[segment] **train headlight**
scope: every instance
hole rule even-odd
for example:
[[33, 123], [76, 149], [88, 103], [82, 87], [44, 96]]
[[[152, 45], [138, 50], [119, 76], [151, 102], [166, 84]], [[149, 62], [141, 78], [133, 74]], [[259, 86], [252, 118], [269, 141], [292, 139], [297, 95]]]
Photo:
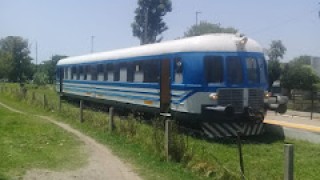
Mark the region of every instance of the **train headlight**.
[[210, 99], [214, 101], [216, 101], [218, 98], [218, 94], [216, 93], [211, 93], [209, 96]]
[[265, 91], [264, 95], [265, 93], [265, 98], [269, 98], [271, 96], [271, 92]]

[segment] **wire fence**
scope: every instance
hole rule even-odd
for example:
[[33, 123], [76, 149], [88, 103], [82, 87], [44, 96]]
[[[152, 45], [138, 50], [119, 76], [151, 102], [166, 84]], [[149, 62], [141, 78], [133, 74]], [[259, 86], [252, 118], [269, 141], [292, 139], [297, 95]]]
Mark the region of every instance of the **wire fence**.
[[[86, 101], [81, 109], [79, 100], [72, 100], [64, 101], [56, 93], [41, 93], [36, 89], [18, 88], [14, 87], [0, 86], [1, 93], [15, 98], [20, 101], [43, 110], [56, 113], [65, 119], [73, 121], [80, 119], [81, 112], [84, 119], [77, 122], [91, 127], [100, 132], [107, 132], [118, 136], [125, 137], [129, 142], [141, 144], [147, 151], [157, 155], [160, 161], [166, 160], [168, 155], [166, 151], [169, 151], [170, 161], [179, 162], [185, 167], [209, 177], [219, 177], [222, 179], [247, 179], [245, 175], [250, 174], [250, 169], [245, 169], [246, 161], [244, 157], [250, 153], [248, 149], [241, 147], [262, 142], [260, 137], [252, 138], [242, 137], [240, 133], [237, 137], [209, 139], [198, 129], [182, 126], [178, 121], [173, 121], [169, 134], [169, 141], [166, 141], [166, 135], [167, 131], [166, 124], [167, 118], [159, 116], [148, 119], [139, 116], [139, 112], [133, 111], [130, 113], [123, 113], [123, 111], [118, 111], [114, 117], [114, 122], [111, 123], [114, 128], [110, 130], [110, 117], [108, 113], [111, 107]], [[271, 140], [267, 138], [262, 143], [269, 143], [269, 141], [278, 141], [277, 137]], [[230, 161], [235, 162], [228, 165], [223, 161]], [[170, 146], [170, 150], [164, 148]]]
[[288, 111], [284, 114], [291, 116], [296, 116], [308, 118], [313, 119], [320, 119], [320, 96], [317, 95], [317, 93], [299, 93], [295, 94], [292, 94], [289, 100], [288, 105]]

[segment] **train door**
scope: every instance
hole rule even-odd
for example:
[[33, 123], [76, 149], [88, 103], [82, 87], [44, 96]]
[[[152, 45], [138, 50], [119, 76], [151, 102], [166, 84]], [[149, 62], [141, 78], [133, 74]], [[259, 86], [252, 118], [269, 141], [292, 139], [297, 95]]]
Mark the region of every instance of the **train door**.
[[63, 84], [64, 72], [64, 68], [60, 68], [62, 67], [58, 68], [59, 78], [59, 84], [60, 90], [59, 88], [59, 93], [62, 93], [63, 91]]
[[165, 59], [160, 61], [161, 62], [160, 79], [160, 113], [167, 113], [170, 111], [171, 97], [171, 90], [170, 71], [170, 61], [169, 59]]

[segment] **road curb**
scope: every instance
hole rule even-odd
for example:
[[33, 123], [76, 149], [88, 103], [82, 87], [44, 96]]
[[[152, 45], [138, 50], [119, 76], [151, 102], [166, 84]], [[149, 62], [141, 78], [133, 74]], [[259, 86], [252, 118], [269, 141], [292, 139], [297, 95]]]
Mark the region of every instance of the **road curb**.
[[270, 133], [281, 137], [288, 138], [292, 139], [299, 140], [307, 141], [313, 143], [320, 144], [320, 133], [315, 132], [305, 131], [298, 129], [293, 128], [283, 127], [279, 125], [269, 124], [265, 124], [265, 131]]

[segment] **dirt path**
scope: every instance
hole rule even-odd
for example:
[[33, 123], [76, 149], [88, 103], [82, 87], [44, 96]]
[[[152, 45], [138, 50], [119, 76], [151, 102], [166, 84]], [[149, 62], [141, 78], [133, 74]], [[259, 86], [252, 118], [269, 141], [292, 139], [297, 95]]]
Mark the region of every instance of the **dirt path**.
[[[127, 180], [125, 179], [136, 180], [141, 179], [137, 174], [132, 171], [128, 164], [121, 161], [118, 157], [114, 156], [110, 150], [104, 146], [98, 143], [93, 139], [83, 134], [77, 130], [64, 123], [59, 122], [49, 117], [45, 116], [37, 116], [52, 123], [56, 125], [77, 136], [80, 140], [84, 142], [86, 150], [89, 155], [88, 163], [86, 166], [74, 171], [58, 172], [47, 170], [29, 170], [23, 178], [23, 179], [28, 180], [43, 180], [41, 179], [50, 180], [72, 180], [76, 179], [85, 180], [105, 180], [109, 179], [116, 180]], [[27, 113], [15, 109], [8, 106], [0, 102], [0, 105], [12, 111], [25, 114]]]

